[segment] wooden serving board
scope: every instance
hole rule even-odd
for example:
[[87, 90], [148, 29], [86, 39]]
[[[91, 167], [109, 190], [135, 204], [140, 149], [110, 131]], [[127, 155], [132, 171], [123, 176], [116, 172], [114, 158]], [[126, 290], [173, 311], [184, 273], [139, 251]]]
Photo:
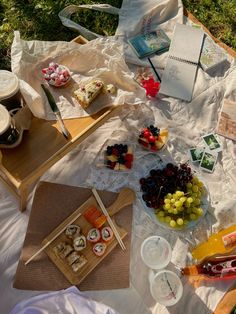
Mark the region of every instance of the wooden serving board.
[[[65, 242], [72, 245], [72, 239], [70, 239], [66, 236], [64, 231], [53, 241], [51, 241], [55, 236], [57, 234], [67, 226], [70, 221], [80, 213], [82, 213], [80, 217], [73, 221], [73, 224], [80, 225], [82, 232], [82, 234], [86, 237], [89, 230], [94, 227], [83, 217], [83, 213], [88, 209], [93, 206], [94, 206], [101, 210], [95, 198], [92, 196], [77, 209], [42, 241], [42, 246], [49, 242], [51, 242], [44, 250], [52, 261], [64, 275], [71, 284], [76, 285], [80, 284], [93, 269], [113, 250], [118, 243], [115, 237], [108, 243], [106, 243], [107, 245], [105, 253], [100, 257], [95, 255], [92, 250], [93, 244], [87, 241], [87, 245], [86, 248], [79, 252], [85, 256], [88, 262], [77, 272], [73, 272], [72, 268], [67, 264], [66, 260], [61, 258], [54, 253], [53, 249], [60, 241]], [[112, 216], [122, 208], [132, 203], [134, 199], [134, 192], [127, 188], [126, 188], [121, 191], [116, 200], [107, 210], [110, 216]], [[112, 219], [122, 239], [127, 235], [127, 231], [116, 224], [114, 219]], [[110, 226], [107, 222], [103, 226]]]

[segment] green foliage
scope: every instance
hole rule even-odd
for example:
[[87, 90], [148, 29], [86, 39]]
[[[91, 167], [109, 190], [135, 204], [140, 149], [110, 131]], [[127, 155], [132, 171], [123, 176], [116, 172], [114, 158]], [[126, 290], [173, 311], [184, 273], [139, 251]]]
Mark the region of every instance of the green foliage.
[[[103, 1], [77, 0], [0, 0], [0, 69], [10, 69], [10, 49], [13, 38], [13, 34], [14, 30], [19, 30], [21, 34], [21, 38], [31, 40], [63, 40], [68, 41], [77, 36], [79, 34], [63, 26], [57, 14], [65, 7], [72, 4], [85, 4], [100, 3]], [[86, 9], [82, 9], [71, 18], [76, 22], [79, 22], [82, 26], [86, 27], [93, 31], [102, 35], [113, 35], [118, 25], [118, 16], [111, 15], [106, 13], [93, 11]], [[116, 7], [121, 7], [122, 0], [106, 0], [105, 2]]]
[[[64, 27], [58, 17], [58, 12], [68, 5], [75, 4], [85, 4], [100, 3], [104, 2], [112, 5], [116, 7], [121, 7], [122, 0], [106, 0], [104, 1], [98, 0], [9, 0], [0, 0], [0, 69], [10, 69], [10, 49], [13, 37], [13, 30], [19, 30], [22, 38], [30, 40], [34, 39], [41, 40], [70, 40], [79, 34]], [[236, 13], [236, 0], [183, 0], [184, 6], [194, 15], [213, 33], [213, 35], [221, 40], [231, 47], [236, 48], [236, 23], [235, 19]], [[113, 35], [118, 25], [118, 17], [110, 14], [84, 9], [74, 15], [72, 19], [77, 22], [93, 31], [102, 35]]]
[[211, 33], [217, 38], [232, 48], [236, 49], [236, 0], [227, 0], [229, 1], [221, 0], [183, 0], [184, 5], [200, 22], [206, 26]]

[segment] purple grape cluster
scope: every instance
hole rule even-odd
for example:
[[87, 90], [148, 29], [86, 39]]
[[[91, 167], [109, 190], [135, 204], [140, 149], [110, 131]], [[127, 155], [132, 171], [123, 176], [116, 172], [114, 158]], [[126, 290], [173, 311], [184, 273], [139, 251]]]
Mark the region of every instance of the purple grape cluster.
[[141, 191], [143, 192], [142, 197], [147, 206], [151, 208], [157, 208], [164, 203], [164, 197], [169, 193], [175, 193], [176, 189], [181, 191], [186, 192], [186, 184], [192, 180], [193, 176], [192, 170], [187, 163], [183, 163], [178, 166], [171, 163], [169, 163], [162, 169], [152, 169], [149, 174], [146, 178], [140, 178]]

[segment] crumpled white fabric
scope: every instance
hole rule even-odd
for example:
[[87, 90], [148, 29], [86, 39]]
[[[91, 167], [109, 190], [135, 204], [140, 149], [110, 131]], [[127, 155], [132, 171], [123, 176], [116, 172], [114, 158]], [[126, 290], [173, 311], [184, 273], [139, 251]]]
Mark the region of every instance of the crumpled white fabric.
[[118, 314], [118, 312], [101, 303], [96, 302], [89, 298], [83, 293], [80, 292], [77, 288], [73, 286], [65, 290], [55, 292], [51, 292], [46, 294], [42, 294], [33, 297], [27, 300], [22, 301], [13, 308], [10, 314], [51, 314], [53, 313], [70, 314]]
[[[67, 66], [72, 74], [72, 80], [64, 87], [57, 88], [53, 87], [49, 88], [57, 104], [63, 118], [73, 118], [87, 116], [93, 114], [110, 105], [134, 104], [141, 103], [145, 98], [145, 91], [133, 79], [133, 75], [124, 61], [120, 44], [112, 38], [102, 38], [94, 40], [84, 45], [80, 45], [74, 42], [52, 41], [26, 41], [21, 39], [19, 32], [15, 32], [14, 40], [12, 45], [11, 56], [12, 71], [16, 74], [21, 81], [20, 88], [28, 106], [36, 117], [48, 120], [55, 120], [55, 116], [48, 104], [46, 97], [40, 85], [44, 80], [42, 76], [41, 70], [49, 65], [51, 61]], [[85, 111], [73, 96], [74, 89], [75, 91], [81, 83], [89, 82], [92, 78], [99, 78], [106, 84], [112, 84], [116, 87], [117, 92], [113, 94], [100, 94]]]
[[[84, 8], [108, 13], [112, 14], [119, 15], [119, 22], [115, 33], [114, 38], [119, 41], [124, 57], [126, 62], [141, 66], [149, 66], [148, 62], [145, 58], [139, 59], [128, 43], [128, 39], [135, 36], [153, 31], [159, 26], [165, 31], [167, 35], [171, 38], [175, 23], [183, 23], [184, 16], [183, 15], [183, 5], [181, 0], [158, 0], [160, 1], [152, 0], [147, 1], [139, 0], [123, 0], [121, 8], [119, 9], [110, 5], [106, 4], [73, 5], [69, 5], [59, 12], [59, 17], [61, 20], [63, 25], [77, 31], [86, 38], [90, 40], [97, 38], [101, 38], [102, 36], [93, 32], [80, 24], [79, 21], [74, 21], [71, 17], [76, 12], [84, 9]], [[165, 65], [168, 53], [164, 53], [160, 55], [152, 55], [152, 61], [158, 69], [163, 69]]]
[[[127, 174], [107, 172], [103, 169], [96, 168], [94, 162], [106, 140], [112, 137], [113, 130], [127, 129], [127, 124], [125, 120], [121, 121], [134, 106], [108, 121], [94, 132], [90, 137], [59, 161], [42, 176], [41, 180], [77, 186], [93, 186], [99, 189], [107, 189], [111, 191], [116, 191], [127, 185], [139, 191], [138, 179], [151, 168], [160, 163], [160, 157], [166, 160], [173, 160], [177, 163], [188, 160], [187, 149], [201, 144], [201, 135], [214, 132], [217, 124], [218, 117], [224, 97], [236, 102], [236, 62], [228, 54], [229, 66], [216, 67], [214, 75], [210, 76], [199, 68], [194, 88], [193, 99], [190, 103], [159, 95], [152, 101], [145, 101], [152, 112], [151, 119], [168, 127], [170, 131], [170, 137], [165, 150], [160, 154], [148, 154], [139, 147], [135, 148], [135, 172]], [[235, 223], [236, 211], [236, 144], [232, 140], [220, 137], [224, 149], [220, 154], [214, 173], [210, 174], [199, 170], [198, 166], [193, 166], [199, 173], [207, 184], [210, 192], [211, 202], [209, 211], [200, 224], [192, 230], [179, 234], [165, 229], [157, 225], [146, 212], [138, 198], [134, 205], [134, 210], [132, 234], [132, 246], [130, 266], [131, 281], [130, 288], [110, 291], [91, 291], [86, 293], [95, 300], [106, 304], [124, 314], [130, 313], [141, 314], [190, 314], [194, 313], [208, 314], [212, 313], [227, 290], [235, 283], [231, 280], [201, 286], [195, 289], [183, 279], [184, 291], [183, 296], [179, 303], [169, 309], [157, 303], [151, 298], [148, 280], [148, 269], [142, 262], [140, 255], [140, 246], [143, 240], [150, 235], [161, 235], [169, 241], [173, 249], [173, 253], [170, 267], [176, 266], [181, 267], [192, 261], [187, 252], [189, 248], [202, 241], [206, 241], [210, 234]], [[17, 202], [0, 183], [0, 276], [0, 295], [1, 313], [7, 314], [16, 303], [25, 298], [33, 296], [37, 292], [16, 290], [11, 288], [26, 230], [34, 193], [30, 194], [26, 212], [20, 213], [17, 208]], [[130, 114], [127, 120], [134, 130], [142, 121], [141, 105], [136, 108], [134, 115]], [[163, 11], [168, 1], [153, 1], [163, 6]], [[141, 13], [142, 7], [137, 5], [136, 10]], [[129, 0], [124, 0], [125, 7], [129, 4]], [[145, 9], [147, 1], [140, 0], [143, 4]], [[179, 11], [173, 10], [173, 16]], [[126, 14], [130, 12], [127, 7]]]

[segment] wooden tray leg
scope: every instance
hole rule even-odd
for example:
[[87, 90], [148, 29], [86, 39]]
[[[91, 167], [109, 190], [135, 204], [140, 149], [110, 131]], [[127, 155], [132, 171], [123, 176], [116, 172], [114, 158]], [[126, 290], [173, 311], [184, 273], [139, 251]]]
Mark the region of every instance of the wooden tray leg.
[[18, 189], [19, 193], [20, 201], [20, 205], [19, 210], [22, 212], [26, 209], [27, 201], [29, 193], [29, 189], [27, 185], [23, 185]]

